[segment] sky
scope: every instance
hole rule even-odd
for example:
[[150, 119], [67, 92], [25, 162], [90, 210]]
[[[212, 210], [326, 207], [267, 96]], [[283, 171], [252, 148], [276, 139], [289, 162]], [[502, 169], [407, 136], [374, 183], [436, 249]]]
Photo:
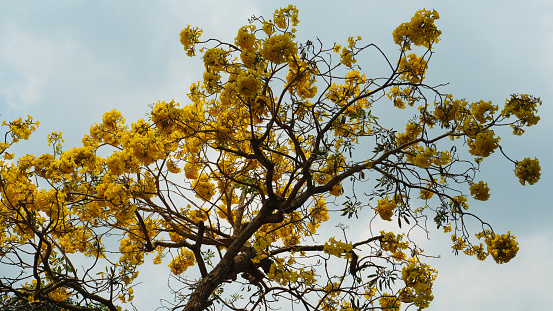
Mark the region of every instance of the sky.
[[[63, 131], [67, 147], [79, 145], [82, 137], [94, 122], [99, 122], [104, 112], [117, 109], [131, 122], [143, 117], [149, 110], [148, 106], [158, 100], [175, 100], [183, 104], [188, 103], [187, 93], [191, 83], [201, 79], [203, 67], [201, 60], [187, 58], [178, 39], [180, 30], [190, 24], [204, 28], [204, 37], [214, 37], [232, 41], [239, 27], [253, 15], [270, 17], [276, 8], [294, 4], [300, 10], [299, 41], [319, 39], [327, 45], [346, 43], [347, 37], [361, 35], [364, 43], [375, 43], [392, 57], [398, 53], [391, 34], [395, 27], [409, 20], [419, 8], [437, 9], [441, 16], [436, 25], [444, 32], [432, 58], [427, 76], [427, 83], [449, 83], [443, 90], [470, 101], [490, 100], [501, 105], [511, 93], [527, 93], [541, 97], [540, 123], [521, 137], [514, 137], [506, 130], [501, 141], [511, 158], [538, 157], [542, 168], [542, 179], [534, 186], [521, 186], [512, 171], [512, 164], [496, 154], [486, 159], [480, 176], [489, 183], [492, 193], [490, 200], [475, 207], [476, 211], [492, 224], [497, 232], [511, 231], [518, 238], [520, 249], [518, 256], [506, 265], [498, 265], [490, 259], [481, 263], [474, 258], [451, 253], [449, 235], [434, 231], [430, 241], [423, 241], [424, 249], [442, 257], [430, 263], [440, 271], [434, 287], [435, 299], [428, 310], [494, 310], [549, 309], [550, 281], [553, 277], [553, 269], [548, 263], [553, 255], [552, 199], [553, 153], [551, 134], [553, 130], [553, 0], [501, 1], [424, 1], [420, 0], [362, 1], [214, 1], [189, 0], [131, 1], [10, 1], [0, 0], [0, 120], [11, 120], [29, 115], [40, 121], [40, 127], [30, 140], [17, 147], [18, 155], [47, 153], [46, 135], [53, 131]], [[142, 286], [136, 288], [135, 304], [139, 310], [150, 310], [157, 305], [156, 298], [163, 296], [166, 279], [157, 267], [141, 272]], [[368, 62], [364, 73], [378, 72], [378, 65]], [[382, 121], [396, 116], [382, 115]]]

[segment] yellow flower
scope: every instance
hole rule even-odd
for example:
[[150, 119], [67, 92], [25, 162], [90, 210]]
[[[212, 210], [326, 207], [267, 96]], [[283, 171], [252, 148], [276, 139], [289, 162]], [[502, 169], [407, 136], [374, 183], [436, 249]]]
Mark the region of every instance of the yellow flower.
[[423, 56], [419, 57], [415, 54], [410, 54], [406, 57], [402, 57], [399, 63], [398, 71], [400, 74], [400, 79], [416, 84], [421, 83], [424, 78], [425, 72], [427, 68], [427, 63]]
[[453, 97], [450, 93], [446, 98], [446, 99], [440, 102], [434, 102], [435, 108], [433, 115], [437, 120], [441, 122], [442, 126], [449, 127], [448, 122], [454, 120], [458, 121], [462, 121], [462, 112], [466, 109], [464, 109], [467, 104], [467, 102], [463, 100], [452, 100]]
[[431, 199], [434, 194], [434, 192], [425, 189], [421, 189], [419, 193], [419, 198], [424, 199], [422, 200], [427, 200]]
[[406, 124], [406, 131], [403, 133], [398, 133], [397, 136], [398, 136], [397, 140], [398, 146], [412, 141], [418, 138], [418, 136], [422, 133], [423, 127], [419, 124], [411, 122], [410, 122]]
[[299, 12], [295, 6], [290, 4], [288, 7], [275, 10], [274, 15], [273, 13], [274, 23], [281, 29], [287, 29], [289, 26], [289, 22], [292, 22], [292, 26], [298, 26], [299, 22], [298, 14]]
[[346, 67], [350, 67], [351, 68], [357, 61], [354, 57], [354, 56], [353, 52], [345, 47], [343, 47], [341, 53], [341, 63], [345, 65]]
[[378, 201], [377, 210], [378, 213], [382, 219], [387, 221], [391, 221], [391, 216], [392, 218], [394, 210], [397, 206], [397, 203], [393, 200], [390, 201], [388, 196], [385, 198], [381, 199]]
[[213, 183], [211, 181], [208, 175], [204, 173], [202, 173], [195, 181], [193, 185], [193, 189], [196, 194], [196, 198], [197, 197], [205, 201], [209, 201], [213, 196], [215, 193], [215, 187]]
[[183, 45], [188, 57], [189, 55], [190, 57], [195, 55], [195, 45], [199, 42], [199, 38], [203, 32], [203, 30], [197, 27], [191, 27], [191, 25], [189, 25], [181, 31], [180, 36], [180, 41], [182, 45]]
[[351, 258], [351, 251], [353, 247], [351, 242], [347, 243], [341, 242], [342, 241], [338, 241], [333, 237], [331, 237], [328, 242], [325, 243], [323, 251], [327, 254], [328, 254], [341, 258], [345, 255], [346, 258]]
[[538, 159], [536, 158], [533, 160], [529, 158], [525, 158], [521, 161], [517, 162], [514, 170], [515, 174], [519, 178], [519, 182], [524, 186], [527, 182], [531, 185], [535, 184], [539, 180], [541, 175], [540, 171], [541, 169]]
[[344, 192], [343, 188], [341, 184], [337, 184], [336, 186], [335, 184], [329, 192], [329, 194], [333, 195], [334, 196], [341, 196]]
[[186, 271], [188, 267], [195, 265], [195, 260], [194, 253], [188, 249], [184, 248], [183, 248], [175, 258], [173, 258], [173, 259], [169, 265], [169, 267], [174, 275], [179, 275]]
[[484, 181], [480, 181], [476, 184], [472, 184], [470, 187], [471, 195], [472, 196], [477, 200], [484, 201], [488, 200], [490, 196], [488, 184], [483, 182]]
[[494, 106], [491, 101], [486, 102], [482, 100], [481, 101], [472, 103], [471, 106], [472, 114], [473, 116], [478, 122], [483, 123], [490, 121], [493, 119], [493, 114], [498, 108], [496, 105]]
[[524, 131], [520, 126], [529, 126], [536, 125], [540, 119], [540, 117], [536, 115], [538, 109], [537, 108], [538, 105], [542, 105], [542, 102], [540, 98], [536, 98], [530, 95], [526, 94], [513, 94], [510, 98], [506, 100], [505, 106], [502, 112], [502, 116], [509, 117], [513, 115], [520, 121], [520, 125], [512, 124], [511, 127], [513, 127], [515, 135], [521, 135]]
[[238, 76], [236, 82], [236, 87], [239, 94], [243, 96], [248, 98], [252, 98], [259, 93], [264, 83], [258, 79], [254, 76], [243, 70]]
[[467, 143], [469, 146], [469, 152], [473, 155], [479, 157], [487, 157], [493, 153], [498, 146], [499, 137], [494, 137], [494, 132], [491, 130], [486, 130], [477, 134], [475, 138], [468, 138]]
[[181, 171], [179, 167], [177, 167], [177, 166], [173, 160], [169, 159], [166, 163], [166, 168], [167, 166], [168, 171], [175, 174], [180, 172]]
[[391, 311], [399, 311], [400, 309], [401, 303], [398, 298], [392, 295], [385, 293], [378, 300], [382, 310]]
[[48, 293], [49, 298], [50, 298], [57, 301], [65, 301], [69, 296], [70, 298], [71, 294], [66, 288], [58, 288]]
[[463, 250], [466, 246], [466, 244], [465, 240], [455, 234], [452, 234], [451, 238], [453, 243], [454, 243], [452, 247], [451, 248], [457, 251]]
[[207, 71], [210, 72], [216, 73], [223, 70], [228, 64], [227, 55], [228, 57], [228, 52], [222, 49], [218, 48], [213, 48], [206, 51], [203, 56], [204, 65]]
[[263, 57], [267, 60], [276, 64], [280, 64], [286, 62], [290, 56], [297, 54], [297, 48], [296, 43], [292, 41], [289, 34], [282, 34], [269, 37], [263, 42], [263, 46], [260, 52]]
[[256, 63], [257, 54], [256, 53], [249, 50], [243, 50], [240, 55], [241, 60], [245, 67], [250, 68], [254, 68], [254, 66]]
[[410, 148], [408, 153], [406, 153], [406, 157], [409, 162], [421, 168], [426, 168], [432, 165], [436, 165], [438, 166], [447, 164], [451, 161], [451, 157], [449, 152], [439, 152], [432, 148], [416, 145]]
[[498, 264], [506, 263], [516, 256], [519, 249], [518, 242], [515, 241], [516, 237], [512, 235], [510, 231], [505, 234], [500, 235], [494, 233], [489, 230], [487, 230], [477, 234], [477, 238], [485, 237], [485, 242], [487, 246], [487, 250], [488, 252]]
[[439, 19], [439, 13], [435, 10], [430, 11], [430, 10], [423, 9], [416, 12], [414, 16], [412, 17], [410, 22], [401, 24], [393, 31], [393, 35], [395, 43], [401, 46], [403, 50], [411, 50], [411, 42], [417, 46], [422, 46], [430, 49], [434, 43], [437, 43], [442, 32], [438, 30], [435, 24], [434, 25], [435, 20]]
[[245, 26], [244, 26], [239, 29], [237, 37], [235, 39], [235, 44], [241, 48], [244, 49], [253, 49], [256, 43], [255, 30], [255, 26], [251, 25], [247, 25]]
[[30, 136], [31, 133], [35, 131], [37, 126], [39, 125], [39, 121], [33, 121], [32, 116], [27, 116], [27, 119], [24, 121], [20, 118], [11, 122], [2, 121], [2, 126], [9, 125], [10, 130], [12, 138], [12, 142], [15, 143], [22, 139], [27, 140]]
[[402, 277], [409, 291], [406, 291], [404, 299], [414, 303], [418, 308], [427, 308], [429, 304], [434, 298], [432, 294], [432, 289], [433, 283], [437, 276], [437, 270], [433, 269], [427, 264], [418, 262], [414, 260], [410, 259], [411, 262], [402, 268]]

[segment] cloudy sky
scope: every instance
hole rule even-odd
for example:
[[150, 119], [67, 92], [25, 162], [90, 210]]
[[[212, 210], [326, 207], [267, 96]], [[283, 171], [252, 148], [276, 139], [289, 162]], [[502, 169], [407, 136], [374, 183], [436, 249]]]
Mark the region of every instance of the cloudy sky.
[[[347, 37], [360, 35], [366, 43], [376, 43], [391, 56], [398, 52], [390, 33], [401, 23], [409, 20], [417, 9], [436, 8], [441, 17], [437, 24], [444, 33], [430, 64], [428, 82], [449, 82], [444, 90], [469, 101], [483, 99], [502, 104], [511, 93], [530, 93], [542, 98], [544, 105], [539, 109], [542, 121], [522, 137], [511, 137], [507, 130], [501, 139], [512, 158], [539, 157], [542, 168], [542, 179], [537, 185], [521, 187], [512, 171], [512, 165], [497, 155], [487, 159], [481, 176], [491, 185], [492, 197], [486, 204], [476, 205], [477, 212], [491, 222], [497, 232], [513, 231], [520, 243], [520, 254], [507, 265], [498, 265], [490, 259], [482, 263], [473, 258], [451, 255], [449, 236], [435, 232], [431, 241], [422, 242], [427, 251], [443, 255], [430, 263], [440, 271], [435, 287], [435, 300], [429, 310], [495, 310], [548, 309], [553, 269], [548, 263], [553, 256], [552, 201], [553, 151], [551, 135], [553, 131], [553, 0], [501, 1], [423, 1], [419, 0], [307, 1], [204, 1], [200, 0], [158, 1], [24, 1], [0, 1], [0, 118], [9, 120], [30, 114], [42, 124], [33, 138], [18, 148], [19, 154], [47, 152], [45, 136], [52, 131], [63, 131], [67, 146], [77, 145], [92, 123], [100, 121], [103, 113], [117, 108], [132, 122], [148, 113], [148, 105], [158, 100], [172, 100], [187, 104], [186, 93], [190, 84], [201, 79], [203, 64], [198, 60], [187, 58], [178, 40], [179, 31], [189, 23], [204, 28], [204, 36], [232, 40], [237, 30], [253, 15], [270, 16], [275, 9], [292, 2], [300, 11], [299, 41], [318, 38], [326, 44], [345, 43]], [[149, 310], [157, 304], [151, 301], [162, 294], [165, 282], [156, 271], [144, 271], [142, 288], [137, 288], [136, 306], [141, 310]], [[371, 77], [371, 66], [362, 69]]]

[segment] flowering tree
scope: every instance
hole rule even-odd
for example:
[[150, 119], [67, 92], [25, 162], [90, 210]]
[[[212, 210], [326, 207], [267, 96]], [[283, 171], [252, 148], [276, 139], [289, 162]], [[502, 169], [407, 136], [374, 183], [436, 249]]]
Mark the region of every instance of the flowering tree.
[[[423, 82], [429, 62], [441, 34], [435, 24], [439, 13], [422, 9], [392, 33], [399, 50], [396, 59], [390, 59], [375, 44], [361, 45], [361, 38], [348, 37], [347, 44], [324, 47], [321, 42], [297, 43], [295, 34], [299, 19], [294, 5], [275, 11], [272, 20], [254, 16], [231, 43], [215, 39], [202, 40], [202, 29], [188, 26], [179, 35], [188, 57], [202, 52], [205, 68], [202, 81], [192, 85], [189, 94], [190, 103], [180, 108], [179, 103], [160, 101], [154, 104], [148, 120], [139, 120], [129, 125], [117, 110], [109, 112], [83, 137], [83, 146], [63, 150], [61, 133], [54, 132], [47, 138], [52, 154], [27, 155], [14, 161], [8, 149], [20, 139], [27, 139], [38, 123], [30, 117], [2, 124], [9, 127], [0, 148], [4, 158], [0, 163], [0, 247], [2, 271], [0, 286], [5, 308], [12, 302], [29, 306], [56, 305], [69, 310], [88, 310], [101, 306], [113, 310], [133, 299], [133, 285], [148, 252], [156, 264], [169, 264], [174, 297], [172, 309], [201, 310], [219, 305], [232, 310], [260, 310], [278, 306], [278, 300], [289, 300], [306, 310], [399, 310], [402, 304], [424, 309], [432, 300], [432, 284], [438, 272], [422, 261], [427, 257], [407, 233], [379, 231], [376, 220], [397, 221], [400, 227], [427, 229], [428, 218], [452, 235], [453, 249], [483, 260], [490, 255], [497, 263], [506, 263], [516, 255], [519, 245], [511, 233], [495, 233], [490, 225], [469, 210], [470, 200], [487, 201], [491, 189], [476, 177], [486, 157], [499, 150], [512, 165], [522, 185], [535, 183], [541, 178], [538, 159], [512, 160], [504, 153], [494, 129], [509, 124], [516, 136], [540, 120], [536, 114], [540, 99], [527, 94], [513, 94], [501, 108], [489, 101], [466, 102]], [[342, 237], [329, 237], [319, 232], [326, 225], [335, 226], [339, 219], [367, 218], [367, 212], [375, 216], [370, 222], [370, 236], [354, 241], [344, 225]], [[413, 110], [414, 117], [405, 122], [405, 130], [397, 133], [371, 112], [378, 104]], [[370, 49], [380, 54], [390, 71], [385, 77], [366, 77], [355, 62]]]

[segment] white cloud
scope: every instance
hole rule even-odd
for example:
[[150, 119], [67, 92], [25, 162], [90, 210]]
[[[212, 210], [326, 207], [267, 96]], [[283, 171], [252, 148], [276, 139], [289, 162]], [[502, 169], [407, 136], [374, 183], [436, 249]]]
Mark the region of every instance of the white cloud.
[[75, 91], [70, 88], [79, 87], [82, 91], [95, 77], [106, 74], [107, 68], [97, 61], [92, 53], [83, 49], [78, 41], [63, 32], [59, 32], [50, 36], [41, 36], [15, 27], [11, 27], [4, 33], [0, 55], [2, 61], [1, 66], [13, 74], [8, 85], [2, 86], [2, 92], [9, 95], [12, 100], [9, 105], [16, 105], [20, 108], [31, 108], [37, 105], [43, 104], [44, 97], [50, 97], [52, 90], [60, 91], [64, 89], [70, 94]]

